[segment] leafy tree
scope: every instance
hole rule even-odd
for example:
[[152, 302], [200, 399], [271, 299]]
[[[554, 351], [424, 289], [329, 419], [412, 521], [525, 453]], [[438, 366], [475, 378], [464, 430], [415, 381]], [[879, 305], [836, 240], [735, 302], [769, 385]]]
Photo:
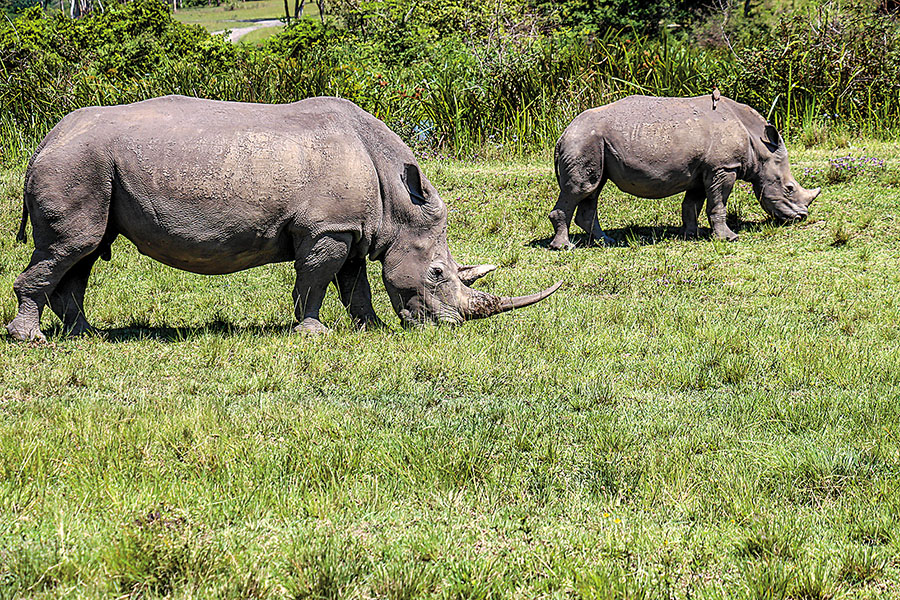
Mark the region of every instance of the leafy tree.
[[46, 7], [46, 0], [0, 0], [0, 8], [4, 13], [12, 15], [21, 13], [26, 9], [32, 6], [37, 6]]
[[299, 19], [287, 27], [281, 32], [269, 39], [264, 46], [264, 50], [278, 56], [297, 58], [304, 56], [312, 49], [322, 49], [341, 38], [341, 32], [311, 19]]
[[639, 32], [654, 32], [668, 22], [683, 22], [692, 20], [695, 15], [708, 9], [710, 4], [709, 0], [562, 0], [558, 1], [540, 0], [529, 0], [530, 7], [539, 11], [547, 18], [563, 26], [578, 27], [589, 31], [602, 32], [609, 29], [624, 29], [631, 28]]

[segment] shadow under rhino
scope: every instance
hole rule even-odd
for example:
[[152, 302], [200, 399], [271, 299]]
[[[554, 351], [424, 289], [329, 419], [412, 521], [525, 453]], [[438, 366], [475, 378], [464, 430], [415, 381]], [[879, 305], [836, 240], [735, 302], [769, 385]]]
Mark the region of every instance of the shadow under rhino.
[[[665, 241], [689, 239], [694, 241], [715, 239], [713, 229], [700, 227], [696, 236], [689, 238], [684, 237], [683, 227], [668, 225], [630, 225], [625, 227], [613, 228], [604, 230], [605, 234], [614, 241], [613, 246], [628, 246], [632, 245], [651, 246]], [[765, 226], [780, 226], [789, 223], [770, 218], [759, 221], [753, 220], [745, 220], [734, 215], [728, 215], [727, 224], [735, 232], [758, 232]], [[598, 239], [586, 233], [570, 234], [570, 240], [573, 246], [580, 248], [611, 246], [602, 238]], [[529, 247], [548, 249], [554, 237], [550, 236], [531, 240], [528, 244]]]

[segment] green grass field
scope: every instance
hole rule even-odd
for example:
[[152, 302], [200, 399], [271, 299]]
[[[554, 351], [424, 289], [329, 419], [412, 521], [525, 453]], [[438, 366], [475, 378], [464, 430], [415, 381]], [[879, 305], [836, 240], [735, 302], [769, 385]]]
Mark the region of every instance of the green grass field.
[[273, 27], [265, 27], [249, 32], [240, 38], [240, 43], [251, 44], [259, 44], [280, 31], [283, 30], [283, 26], [277, 26]]
[[[197, 24], [212, 32], [238, 28], [252, 25], [248, 21], [268, 19], [277, 19], [284, 16], [284, 0], [249, 0], [251, 1], [222, 2], [220, 6], [200, 7], [181, 9], [173, 15], [175, 19], [187, 24]], [[315, 2], [308, 1], [304, 8], [304, 16], [318, 18], [319, 13]], [[257, 31], [252, 34], [255, 39], [261, 39], [262, 31]], [[293, 10], [293, 0], [289, 4]]]
[[[538, 306], [457, 327], [403, 331], [392, 312], [376, 264], [370, 271], [377, 309], [391, 329], [355, 332], [331, 289], [322, 315], [334, 334], [312, 339], [291, 334], [292, 265], [282, 264], [217, 278], [175, 271], [140, 255], [120, 238], [110, 263], [98, 262], [88, 293], [87, 316], [108, 336], [66, 339], [49, 310], [44, 317], [47, 345], [18, 344], [0, 337], [0, 598], [270, 598], [900, 598], [900, 164], [897, 144], [855, 140], [851, 149], [792, 149], [796, 175], [845, 153], [886, 159], [885, 170], [855, 177], [834, 173], [804, 224], [770, 226], [746, 187], [735, 190], [730, 207], [739, 242], [683, 241], [673, 233], [680, 220], [680, 199], [640, 200], [608, 187], [601, 202], [600, 223], [623, 244], [554, 254], [545, 248], [556, 186], [549, 157], [503, 161], [423, 160], [423, 168], [450, 206], [451, 247], [460, 260], [500, 264], [479, 286], [496, 293], [527, 293], [563, 279], [560, 292]], [[11, 284], [28, 260], [30, 248], [13, 242], [21, 209], [22, 170], [0, 176], [0, 318], [8, 323], [16, 309]]]

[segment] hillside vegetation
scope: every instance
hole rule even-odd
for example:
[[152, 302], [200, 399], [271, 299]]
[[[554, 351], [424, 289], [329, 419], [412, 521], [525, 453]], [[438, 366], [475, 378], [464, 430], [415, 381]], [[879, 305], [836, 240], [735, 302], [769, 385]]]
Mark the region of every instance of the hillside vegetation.
[[879, 12], [869, 5], [805, 4], [805, 9], [747, 23], [739, 10], [724, 26], [712, 15], [689, 34], [665, 27], [660, 31], [602, 26], [571, 11], [540, 12], [541, 7], [520, 3], [482, 3], [435, 0], [427, 5], [406, 0], [336, 4], [326, 22], [303, 18], [258, 47], [231, 44], [197, 26], [186, 26], [172, 19], [164, 4], [142, 0], [74, 21], [33, 8], [0, 27], [0, 146], [7, 161], [23, 161], [44, 133], [65, 113], [85, 105], [124, 103], [170, 93], [255, 102], [287, 102], [314, 95], [337, 95], [350, 99], [387, 122], [408, 141], [422, 147], [470, 155], [498, 147], [502, 155], [547, 149], [577, 112], [630, 94], [677, 95], [709, 94], [715, 84], [726, 95], [747, 103], [772, 119], [789, 137], [806, 130], [829, 129], [891, 136], [900, 115], [900, 28], [892, 14]]

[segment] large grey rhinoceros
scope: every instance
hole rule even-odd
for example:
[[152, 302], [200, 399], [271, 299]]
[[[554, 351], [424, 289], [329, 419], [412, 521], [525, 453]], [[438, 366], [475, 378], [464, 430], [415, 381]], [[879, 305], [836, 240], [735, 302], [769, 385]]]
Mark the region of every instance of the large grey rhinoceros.
[[28, 215], [32, 218], [35, 247], [30, 264], [14, 283], [20, 310], [7, 327], [13, 337], [22, 340], [44, 339], [38, 324], [46, 301], [73, 334], [91, 329], [84, 315], [83, 300], [90, 270], [98, 257], [109, 258], [110, 244], [121, 233], [143, 253], [173, 267], [203, 274], [224, 274], [273, 262], [294, 261], [297, 274], [293, 295], [299, 332], [327, 332], [318, 316], [328, 284], [333, 281], [351, 317], [361, 325], [378, 324], [366, 275], [366, 257], [383, 262], [383, 279], [393, 307], [405, 325], [426, 322], [462, 322], [533, 304], [554, 292], [559, 284], [531, 296], [502, 298], [467, 287], [493, 266], [461, 266], [451, 257], [446, 238], [447, 208], [436, 190], [421, 172], [412, 151], [382, 122], [350, 102], [335, 98], [313, 98], [286, 105], [244, 104], [171, 96], [122, 106], [85, 108], [67, 115], [41, 142], [26, 171], [23, 215], [19, 238], [23, 242]]
[[626, 193], [645, 198], [661, 198], [685, 191], [682, 207], [683, 232], [686, 237], [696, 236], [698, 215], [706, 200], [707, 213], [714, 237], [731, 241], [738, 239], [726, 223], [726, 201], [737, 178], [750, 182], [764, 211], [779, 221], [792, 221], [807, 217], [809, 206], [819, 193], [819, 189], [807, 190], [801, 187], [791, 174], [786, 147], [777, 130], [752, 108], [724, 97], [670, 98], [631, 96], [605, 106], [587, 110], [576, 117], [559, 138], [555, 151], [555, 169], [560, 189], [559, 200], [548, 216], [556, 232], [549, 246], [556, 250], [570, 247], [569, 228], [572, 219], [595, 239], [613, 243], [596, 222], [598, 195], [608, 179]]

